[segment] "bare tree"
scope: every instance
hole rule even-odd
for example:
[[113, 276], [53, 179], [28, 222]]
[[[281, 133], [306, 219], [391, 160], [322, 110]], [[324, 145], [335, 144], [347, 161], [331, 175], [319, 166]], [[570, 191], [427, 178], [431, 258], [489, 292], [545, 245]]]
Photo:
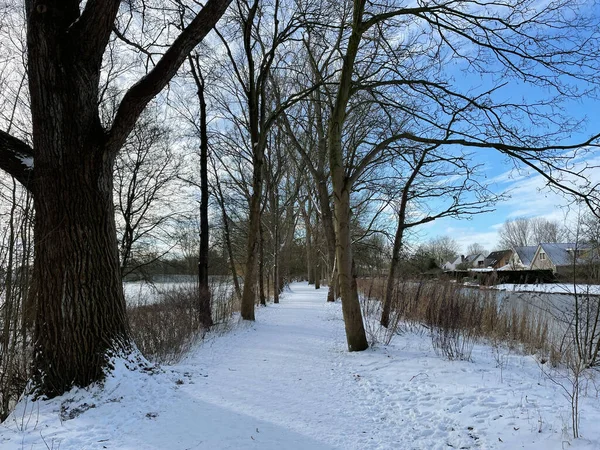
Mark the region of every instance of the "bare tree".
[[459, 253], [460, 248], [457, 242], [452, 238], [448, 236], [437, 236], [426, 243], [425, 248], [426, 252], [432, 256], [436, 262], [439, 267], [445, 262], [456, 257]]
[[[399, 266], [405, 231], [444, 217], [467, 217], [491, 211], [492, 206], [500, 198], [490, 192], [488, 188], [477, 181], [475, 168], [464, 154], [453, 156], [438, 152], [435, 148], [427, 148], [419, 151], [403, 149], [399, 156], [400, 164], [396, 163], [395, 168], [394, 186], [401, 186], [397, 210], [398, 222], [392, 250], [392, 258], [388, 274], [381, 318], [382, 326], [387, 327], [389, 322], [394, 284]], [[456, 243], [450, 238], [446, 236], [431, 241], [428, 247], [439, 267], [458, 253]], [[456, 184], [447, 180], [458, 178]], [[396, 197], [394, 189], [391, 194]]]
[[181, 166], [181, 160], [172, 150], [173, 142], [170, 136], [170, 130], [159, 124], [159, 120], [154, 111], [145, 113], [126, 140], [122, 150], [117, 156], [115, 163], [115, 180], [114, 184], [116, 208], [116, 218], [119, 247], [121, 274], [124, 277], [153, 262], [174, 246], [170, 241], [170, 227], [182, 212], [174, 207], [174, 195], [180, 187], [178, 177]]
[[467, 247], [467, 254], [470, 255], [477, 255], [481, 254], [486, 258], [489, 253], [484, 247], [484, 246], [476, 242], [471, 244]]
[[536, 218], [528, 218], [522, 217], [512, 220], [507, 220], [499, 231], [500, 245], [504, 248], [510, 248], [528, 246], [536, 246], [540, 243], [553, 243], [560, 242], [566, 235], [563, 227], [556, 221], [551, 221], [544, 218], [534, 217]]
[[34, 288], [36, 295], [36, 311], [34, 365], [33, 377], [38, 393], [51, 397], [61, 394], [74, 385], [85, 386], [104, 377], [111, 356], [127, 355], [131, 349], [121, 279], [114, 215], [113, 190], [113, 162], [145, 107], [166, 85], [175, 74], [189, 53], [209, 32], [228, 6], [230, 0], [209, 0], [180, 34], [164, 48], [164, 55], [148, 66], [148, 73], [128, 89], [120, 103], [114, 118], [109, 125], [101, 124], [98, 103], [101, 97], [100, 84], [103, 57], [121, 10], [121, 0], [41, 3], [26, 0], [27, 66], [32, 123], [32, 146], [4, 131], [0, 132], [0, 167], [12, 175], [32, 193], [35, 210], [35, 236]]

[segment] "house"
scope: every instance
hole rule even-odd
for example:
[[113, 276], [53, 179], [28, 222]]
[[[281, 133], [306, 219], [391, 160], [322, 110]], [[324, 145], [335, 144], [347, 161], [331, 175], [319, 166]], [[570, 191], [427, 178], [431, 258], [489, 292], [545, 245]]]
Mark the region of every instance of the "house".
[[485, 257], [481, 254], [466, 255], [468, 256], [461, 255], [457, 257], [454, 261], [449, 261], [444, 264], [441, 268], [445, 271], [466, 270], [472, 268], [481, 268], [485, 267], [484, 265]]
[[514, 270], [525, 270], [530, 269], [531, 264], [538, 248], [538, 246], [524, 246], [520, 247], [513, 247], [513, 253], [508, 264]]
[[460, 255], [455, 258], [455, 259], [451, 261], [447, 261], [441, 268], [445, 271], [452, 271], [457, 270], [457, 266], [461, 264], [464, 260], [465, 259], [464, 255]]
[[484, 265], [485, 257], [481, 254], [472, 254], [464, 257], [461, 263], [456, 266], [456, 270], [463, 270], [471, 268], [481, 268], [485, 267]]
[[446, 261], [442, 266], [442, 270], [447, 271], [451, 271], [455, 270], [455, 266], [453, 262], [451, 261]]
[[589, 253], [591, 247], [585, 244], [569, 243], [540, 243], [537, 249], [532, 260], [531, 269], [542, 269], [551, 270], [556, 273], [570, 270], [576, 264], [587, 262], [586, 261], [585, 255]]
[[498, 269], [505, 266], [509, 264], [513, 254], [513, 250], [499, 250], [501, 251], [496, 251], [489, 254], [485, 259], [483, 265], [484, 267], [488, 267], [494, 269]]

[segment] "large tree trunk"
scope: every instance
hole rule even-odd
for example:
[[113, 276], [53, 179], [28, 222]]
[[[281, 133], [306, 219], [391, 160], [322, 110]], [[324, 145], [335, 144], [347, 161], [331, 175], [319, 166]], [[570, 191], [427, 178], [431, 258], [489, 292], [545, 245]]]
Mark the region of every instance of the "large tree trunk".
[[38, 394], [50, 397], [61, 394], [75, 385], [85, 386], [101, 379], [110, 368], [109, 358], [125, 354], [131, 349], [119, 263], [113, 204], [113, 165], [115, 157], [147, 104], [161, 91], [175, 74], [188, 54], [209, 32], [228, 6], [230, 0], [209, 0], [151, 70], [125, 93], [109, 129], [102, 128], [98, 109], [100, 76], [104, 52], [109, 41], [121, 2], [116, 0], [77, 2], [41, 2], [25, 0], [27, 27], [27, 68], [31, 114], [33, 148], [0, 130], [0, 166], [33, 193], [35, 212], [35, 251], [33, 293], [36, 306], [34, 334], [33, 380]]
[[[114, 215], [112, 180], [112, 161], [98, 148], [56, 147], [56, 143], [73, 141], [79, 138], [56, 130], [58, 141], [35, 142], [38, 149], [35, 169], [37, 182], [34, 186], [35, 224], [35, 240], [34, 287], [37, 297], [36, 319], [34, 338], [34, 378], [40, 391], [48, 396], [59, 395], [72, 386], [85, 386], [102, 378], [109, 358], [126, 352], [130, 349], [126, 311], [120, 272]], [[95, 151], [98, 157], [81, 161], [77, 154]], [[62, 160], [76, 161], [72, 164], [62, 165]], [[51, 156], [57, 154], [64, 158]]]
[[29, 11], [28, 36], [28, 56], [34, 152], [34, 181], [30, 187], [33, 194], [35, 213], [35, 238], [34, 289], [36, 296], [33, 375], [37, 391], [50, 397], [61, 394], [73, 386], [85, 386], [102, 378], [110, 357], [121, 355], [129, 350], [128, 325], [120, 271], [113, 202], [113, 163], [116, 152], [105, 149], [106, 138], [98, 114], [99, 67], [86, 61], [72, 60], [77, 51], [66, 43], [61, 27], [66, 25], [58, 20], [46, 21], [38, 5], [37, 11]]
[[361, 38], [361, 25], [365, 2], [357, 2], [354, 6], [352, 30], [344, 59], [334, 107], [330, 118], [328, 132], [328, 141], [329, 161], [333, 190], [335, 218], [334, 222], [336, 239], [336, 263], [348, 346], [350, 351], [362, 351], [368, 347], [356, 285], [353, 281], [352, 260], [352, 249], [350, 223], [350, 192], [352, 185], [346, 174], [342, 144], [343, 127], [346, 116], [346, 109], [350, 96], [353, 69]]

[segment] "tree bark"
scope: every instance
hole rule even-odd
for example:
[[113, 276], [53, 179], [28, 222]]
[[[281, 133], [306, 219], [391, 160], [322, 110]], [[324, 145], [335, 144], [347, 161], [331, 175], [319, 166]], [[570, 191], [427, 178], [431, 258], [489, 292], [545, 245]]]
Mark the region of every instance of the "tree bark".
[[335, 216], [336, 234], [338, 238], [337, 250], [338, 278], [342, 303], [342, 309], [344, 320], [348, 347], [350, 351], [360, 351], [365, 350], [368, 346], [356, 285], [354, 278], [350, 226], [350, 195], [349, 190], [343, 189], [339, 191], [335, 191], [336, 199]]
[[255, 315], [254, 311], [256, 298], [258, 260], [259, 254], [260, 238], [259, 240], [261, 213], [261, 203], [263, 180], [263, 171], [264, 153], [262, 148], [259, 148], [258, 142], [253, 140], [254, 147], [253, 158], [254, 169], [253, 170], [253, 191], [249, 206], [250, 212], [248, 232], [247, 251], [247, 258], [245, 266], [244, 283], [241, 305], [241, 315], [244, 320], [255, 320]]
[[[110, 356], [122, 356], [130, 350], [126, 312], [120, 273], [115, 224], [112, 185], [112, 160], [100, 157], [95, 160], [74, 167], [60, 167], [58, 158], [47, 161], [36, 160], [36, 176], [44, 182], [35, 185], [34, 192], [35, 220], [35, 291], [37, 295], [35, 332], [34, 369], [33, 376], [41, 392], [49, 396], [59, 395], [73, 385], [84, 386], [102, 378]], [[50, 143], [44, 149], [58, 150], [66, 156], [79, 153], [82, 149], [52, 149]], [[36, 148], [44, 148], [39, 142]]]

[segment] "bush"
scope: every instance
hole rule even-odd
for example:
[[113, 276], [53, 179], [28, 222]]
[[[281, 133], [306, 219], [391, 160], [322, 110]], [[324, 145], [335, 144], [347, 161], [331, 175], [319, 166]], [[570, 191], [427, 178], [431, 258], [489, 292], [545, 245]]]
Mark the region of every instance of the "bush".
[[129, 307], [128, 312], [132, 337], [138, 348], [145, 357], [151, 361], [161, 363], [173, 363], [179, 361], [184, 354], [188, 352], [195, 343], [202, 339], [208, 330], [204, 325], [207, 321], [202, 316], [198, 307], [200, 295], [211, 295], [213, 322], [216, 325], [227, 323], [233, 313], [239, 309], [239, 305], [229, 287], [227, 283], [212, 284], [210, 293], [206, 292], [200, 293], [197, 286], [190, 285], [181, 287], [176, 287], [160, 293], [157, 301], [153, 303], [146, 302]]

